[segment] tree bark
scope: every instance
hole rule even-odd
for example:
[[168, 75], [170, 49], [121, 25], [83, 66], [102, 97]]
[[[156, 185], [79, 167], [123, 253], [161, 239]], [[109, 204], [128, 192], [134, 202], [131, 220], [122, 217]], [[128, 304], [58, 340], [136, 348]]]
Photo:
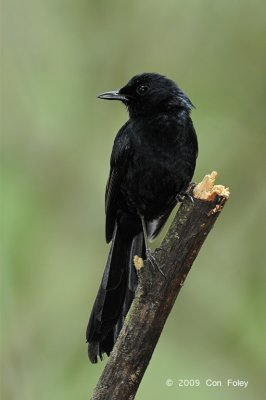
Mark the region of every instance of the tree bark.
[[166, 320], [173, 306], [179, 292], [202, 245], [220, 213], [229, 195], [229, 190], [223, 186], [214, 184], [217, 173], [213, 171], [211, 175], [206, 175], [202, 182], [190, 189], [182, 202], [172, 223], [160, 247], [155, 250], [154, 255], [157, 264], [163, 272], [164, 276], [147, 261], [143, 262], [141, 258], [135, 256], [134, 261], [138, 274], [139, 282], [134, 300], [129, 311], [122, 329], [112, 352], [92, 396], [92, 400], [129, 400], [134, 399], [138, 388], [152, 355], [161, 333]]

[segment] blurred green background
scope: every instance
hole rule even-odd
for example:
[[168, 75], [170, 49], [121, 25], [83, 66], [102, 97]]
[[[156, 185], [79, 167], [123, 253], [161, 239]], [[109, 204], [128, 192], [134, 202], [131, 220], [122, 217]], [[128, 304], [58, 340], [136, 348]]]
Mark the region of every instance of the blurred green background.
[[[106, 362], [90, 365], [86, 355], [85, 332], [88, 316], [98, 288], [108, 251], [104, 238], [104, 191], [109, 169], [109, 159], [114, 136], [127, 117], [126, 110], [117, 103], [103, 102], [95, 97], [103, 91], [119, 88], [134, 74], [146, 71], [162, 73], [176, 80], [197, 107], [192, 116], [198, 135], [200, 151], [194, 180], [198, 181], [213, 168], [219, 172], [219, 182], [229, 186], [232, 194], [230, 200], [198, 257], [166, 325], [137, 395], [136, 399], [262, 399], [265, 392], [265, 236], [263, 219], [266, 199], [265, 176], [265, 2], [242, 0], [141, 1], [43, 0], [7, 0], [3, 8], [2, 126], [5, 134], [1, 145], [3, 168], [2, 193], [4, 201], [3, 257], [2, 270], [2, 400], [88, 399]], [[202, 379], [201, 388], [178, 388], [178, 379]], [[248, 388], [226, 388], [227, 378], [249, 380]], [[223, 388], [209, 388], [204, 385], [207, 378], [223, 381]], [[173, 387], [166, 387], [166, 379], [173, 379]]]

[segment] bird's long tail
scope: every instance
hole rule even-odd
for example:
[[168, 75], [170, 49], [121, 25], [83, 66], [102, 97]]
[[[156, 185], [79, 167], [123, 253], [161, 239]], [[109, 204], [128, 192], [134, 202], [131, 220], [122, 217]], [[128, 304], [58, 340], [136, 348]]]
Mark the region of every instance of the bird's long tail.
[[111, 247], [101, 283], [91, 314], [87, 328], [86, 337], [88, 344], [88, 353], [90, 361], [95, 364], [98, 360], [98, 356], [102, 360], [103, 353], [109, 355], [117, 338], [133, 299], [137, 284], [137, 277], [133, 261], [135, 254], [145, 259], [145, 248], [143, 234], [142, 232], [130, 239], [125, 240], [119, 232], [117, 226], [114, 231]]

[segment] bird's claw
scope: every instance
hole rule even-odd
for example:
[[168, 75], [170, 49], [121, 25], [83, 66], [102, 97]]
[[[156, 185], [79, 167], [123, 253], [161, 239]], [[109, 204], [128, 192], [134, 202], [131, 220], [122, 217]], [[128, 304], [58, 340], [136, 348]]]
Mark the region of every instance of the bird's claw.
[[177, 202], [183, 202], [185, 198], [188, 198], [192, 204], [194, 204], [194, 200], [193, 196], [190, 193], [186, 192], [182, 192], [184, 193], [179, 193], [176, 197]]
[[151, 264], [153, 268], [153, 269], [157, 269], [164, 277], [166, 280], [166, 277], [162, 270], [158, 264], [155, 258], [153, 253], [150, 249], [146, 249], [146, 257], [147, 259]]

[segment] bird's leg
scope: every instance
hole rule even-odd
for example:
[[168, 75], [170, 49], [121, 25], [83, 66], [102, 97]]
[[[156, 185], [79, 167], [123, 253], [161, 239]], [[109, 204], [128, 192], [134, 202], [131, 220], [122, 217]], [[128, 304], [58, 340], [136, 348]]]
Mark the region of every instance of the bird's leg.
[[154, 256], [152, 251], [149, 247], [148, 243], [148, 239], [146, 227], [146, 224], [143, 217], [141, 215], [141, 220], [143, 231], [145, 247], [147, 260], [149, 261], [154, 269], [158, 269], [159, 272], [166, 278], [163, 272], [157, 262]]

